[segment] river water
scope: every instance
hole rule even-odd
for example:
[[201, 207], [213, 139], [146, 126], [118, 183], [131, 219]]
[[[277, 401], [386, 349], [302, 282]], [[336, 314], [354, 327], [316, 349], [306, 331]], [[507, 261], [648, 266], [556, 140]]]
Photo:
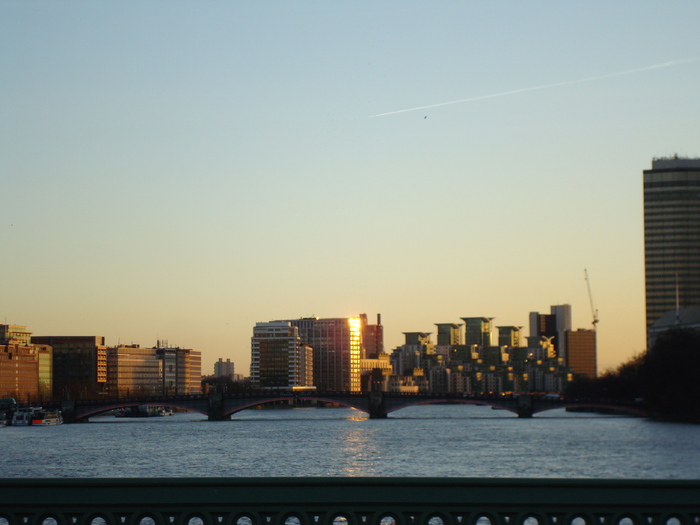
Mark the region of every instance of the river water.
[[519, 419], [508, 412], [472, 405], [411, 406], [393, 413], [385, 420], [368, 420], [364, 413], [349, 408], [253, 410], [236, 413], [231, 421], [209, 422], [198, 413], [179, 413], [169, 417], [135, 419], [104, 416], [92, 418], [90, 423], [43, 427], [0, 427], [0, 477], [180, 477], [229, 476], [359, 476], [595, 478], [700, 479], [700, 425], [655, 422], [639, 418], [570, 413], [558, 409], [540, 414], [531, 419]]

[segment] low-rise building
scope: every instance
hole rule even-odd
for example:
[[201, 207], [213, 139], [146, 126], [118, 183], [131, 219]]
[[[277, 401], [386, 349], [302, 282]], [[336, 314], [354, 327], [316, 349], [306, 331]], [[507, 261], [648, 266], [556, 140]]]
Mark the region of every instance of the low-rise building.
[[162, 378], [162, 362], [157, 355], [155, 350], [151, 348], [142, 348], [138, 345], [118, 345], [120, 346], [107, 348], [107, 391], [110, 396], [119, 397], [142, 396], [151, 396], [164, 394]]

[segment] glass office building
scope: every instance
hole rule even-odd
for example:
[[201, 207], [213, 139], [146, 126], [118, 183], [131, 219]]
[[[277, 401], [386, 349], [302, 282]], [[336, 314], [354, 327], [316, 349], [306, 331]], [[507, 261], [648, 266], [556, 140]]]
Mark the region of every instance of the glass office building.
[[643, 171], [644, 199], [645, 278], [646, 292], [646, 325], [647, 331], [666, 311], [700, 306], [700, 159], [672, 157], [653, 159], [652, 169]]

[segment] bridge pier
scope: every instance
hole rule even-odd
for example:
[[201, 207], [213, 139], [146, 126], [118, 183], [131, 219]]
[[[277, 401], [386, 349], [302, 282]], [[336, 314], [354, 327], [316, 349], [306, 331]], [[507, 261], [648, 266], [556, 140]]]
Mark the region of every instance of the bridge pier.
[[63, 400], [61, 404], [61, 413], [64, 423], [72, 423], [76, 422], [75, 415], [75, 401], [71, 400]]
[[387, 418], [387, 413], [385, 407], [384, 400], [384, 396], [382, 391], [372, 391], [369, 396], [369, 419], [383, 419]]
[[521, 395], [518, 397], [517, 412], [519, 418], [532, 418], [533, 414], [534, 414], [533, 399], [531, 395]]
[[230, 415], [224, 415], [224, 410], [223, 393], [215, 391], [210, 391], [209, 393], [207, 414], [209, 421], [215, 421], [230, 420]]

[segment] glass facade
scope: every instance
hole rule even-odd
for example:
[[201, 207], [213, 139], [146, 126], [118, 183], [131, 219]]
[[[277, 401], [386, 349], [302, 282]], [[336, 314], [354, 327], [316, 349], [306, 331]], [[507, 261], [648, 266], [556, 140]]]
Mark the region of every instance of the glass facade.
[[700, 159], [667, 158], [652, 161], [652, 169], [643, 172], [644, 192], [645, 279], [646, 289], [646, 330], [666, 312], [677, 307], [684, 308], [700, 305]]
[[91, 397], [106, 391], [107, 375], [107, 366], [106, 349], [104, 337], [92, 336], [32, 336], [31, 340], [33, 344], [47, 345], [53, 348], [53, 395], [57, 398], [70, 398]]
[[360, 364], [362, 344], [362, 322], [359, 318], [334, 318], [330, 319], [308, 318], [287, 321], [298, 328], [300, 340], [313, 348], [313, 364], [314, 384], [318, 390], [350, 391], [357, 392], [361, 391], [361, 381]]

